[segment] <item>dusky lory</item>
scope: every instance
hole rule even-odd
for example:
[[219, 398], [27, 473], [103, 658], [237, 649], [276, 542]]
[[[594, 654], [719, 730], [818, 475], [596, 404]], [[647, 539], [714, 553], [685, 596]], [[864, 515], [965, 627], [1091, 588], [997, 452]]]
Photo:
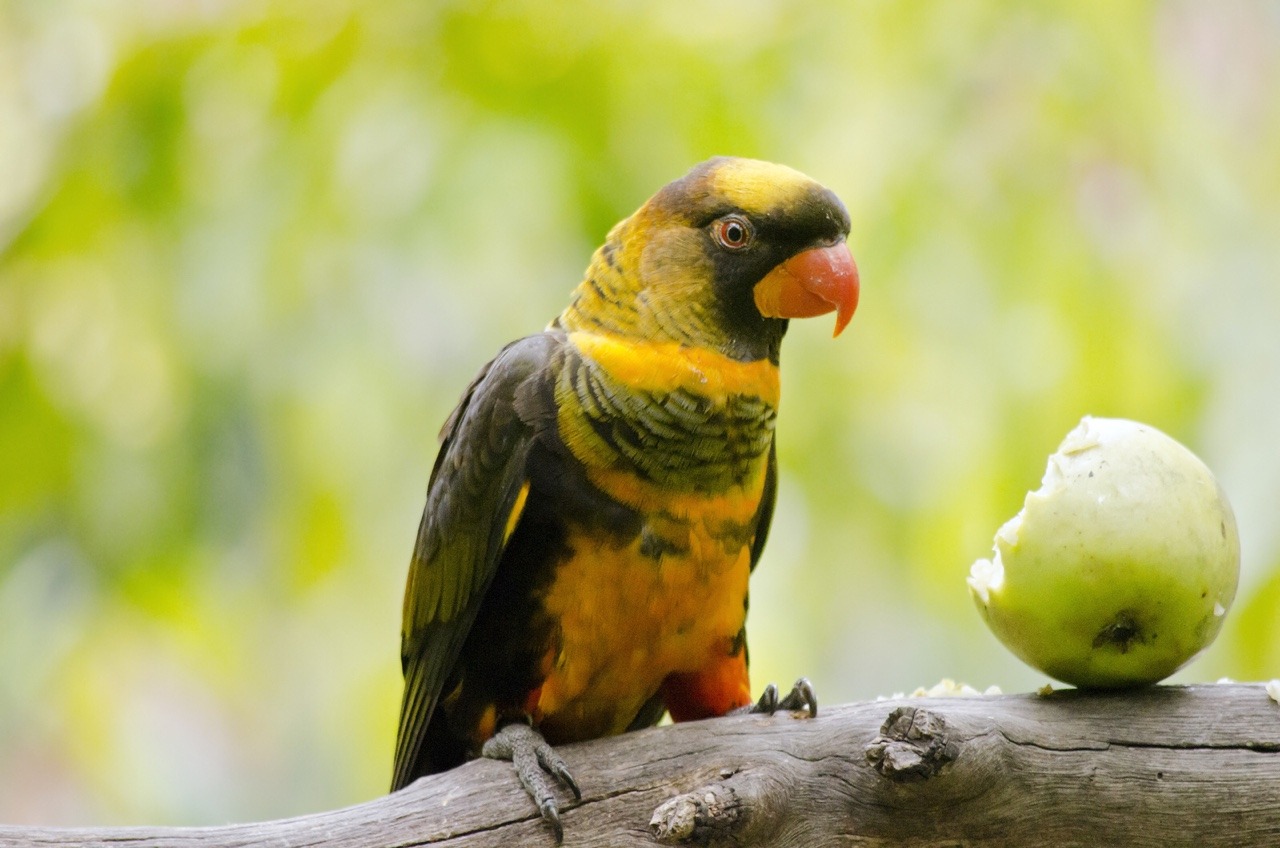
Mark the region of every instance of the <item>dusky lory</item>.
[[650, 726], [668, 711], [676, 722], [740, 710], [817, 709], [812, 690], [803, 679], [781, 700], [772, 686], [754, 705], [749, 685], [745, 626], [749, 575], [760, 557], [774, 508], [777, 477], [774, 434], [779, 395], [779, 351], [789, 320], [835, 312], [838, 335], [857, 306], [860, 280], [846, 241], [851, 222], [835, 194], [791, 168], [755, 160], [715, 157], [668, 185], [607, 234], [565, 310], [542, 332], [510, 343], [480, 371], [443, 427], [407, 581], [401, 647], [405, 683], [392, 790], [481, 754], [513, 760], [524, 785], [560, 838], [561, 830], [552, 777], [579, 794], [566, 766], [551, 746]]

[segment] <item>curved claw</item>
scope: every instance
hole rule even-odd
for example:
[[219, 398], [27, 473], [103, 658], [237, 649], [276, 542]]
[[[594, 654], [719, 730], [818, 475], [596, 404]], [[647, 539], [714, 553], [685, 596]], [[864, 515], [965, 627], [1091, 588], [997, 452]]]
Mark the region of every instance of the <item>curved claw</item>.
[[787, 710], [796, 710], [807, 709], [810, 717], [815, 718], [819, 709], [816, 694], [810, 681], [806, 677], [801, 677], [795, 683], [790, 693], [778, 703], [777, 708]]
[[555, 837], [555, 841], [557, 846], [561, 845], [563, 841], [563, 826], [559, 816], [559, 812], [554, 799], [548, 798], [539, 805], [540, 812], [544, 820], [549, 823], [553, 830]]
[[792, 711], [807, 710], [810, 718], [817, 717], [818, 703], [813, 686], [807, 678], [801, 677], [796, 681], [791, 690], [786, 696], [779, 698], [777, 687], [771, 683], [766, 686], [759, 700], [744, 711], [753, 714], [764, 714], [771, 715], [780, 710]]
[[544, 770], [555, 776], [560, 783], [570, 789], [576, 800], [581, 800], [581, 791], [575, 780], [569, 771], [567, 765], [555, 750], [544, 739], [535, 751], [539, 763]]
[[755, 713], [772, 715], [778, 709], [779, 697], [778, 690], [775, 684], [769, 682], [764, 689], [759, 699], [749, 712]]
[[563, 829], [552, 783], [548, 775], [572, 791], [576, 799], [581, 800], [581, 793], [565, 762], [546, 741], [540, 732], [527, 723], [516, 722], [505, 725], [483, 745], [481, 755], [487, 758], [511, 761], [522, 785], [539, 810], [542, 817], [554, 830], [557, 846], [563, 841]]

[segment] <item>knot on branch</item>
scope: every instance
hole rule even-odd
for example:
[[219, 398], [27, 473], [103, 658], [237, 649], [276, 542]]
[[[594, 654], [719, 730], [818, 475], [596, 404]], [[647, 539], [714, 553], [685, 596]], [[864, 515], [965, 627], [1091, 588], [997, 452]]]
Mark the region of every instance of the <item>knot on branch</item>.
[[866, 758], [880, 775], [895, 782], [913, 782], [925, 780], [935, 775], [948, 763], [956, 759], [959, 752], [958, 745], [949, 739], [949, 727], [941, 716], [922, 708], [910, 707], [898, 707], [891, 712], [875, 738], [866, 749]]
[[689, 843], [707, 845], [728, 837], [738, 826], [743, 814], [743, 803], [734, 788], [718, 782], [670, 799], [656, 809], [649, 824], [650, 830], [657, 842], [665, 844]]

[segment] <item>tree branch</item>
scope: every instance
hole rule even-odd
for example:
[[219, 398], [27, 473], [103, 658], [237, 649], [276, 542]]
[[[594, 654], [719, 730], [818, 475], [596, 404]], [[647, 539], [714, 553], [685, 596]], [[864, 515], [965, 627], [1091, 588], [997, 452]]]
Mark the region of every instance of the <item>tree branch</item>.
[[[696, 845], [700, 846], [957, 845], [1029, 845], [1230, 846], [1280, 844], [1280, 706], [1258, 685], [1224, 684], [1183, 687], [1157, 687], [1122, 693], [1061, 692], [963, 698], [911, 698], [834, 707], [816, 718], [744, 716], [658, 728], [561, 749], [585, 793], [580, 804], [564, 799], [565, 846]], [[552, 837], [506, 763], [479, 760], [448, 773], [422, 779], [401, 792], [353, 807], [280, 821], [215, 827], [68, 829], [0, 826], [0, 846], [98, 845], [102, 848], [207, 848], [256, 844], [342, 848], [445, 845], [461, 848], [553, 846]]]

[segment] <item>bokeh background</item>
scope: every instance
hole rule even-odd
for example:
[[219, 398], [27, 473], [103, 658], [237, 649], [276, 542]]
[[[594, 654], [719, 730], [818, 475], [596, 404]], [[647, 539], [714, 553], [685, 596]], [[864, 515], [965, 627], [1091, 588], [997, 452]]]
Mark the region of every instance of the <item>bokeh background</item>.
[[864, 286], [862, 307], [846, 335], [832, 342], [829, 319], [794, 324], [785, 349], [778, 518], [754, 586], [750, 631], [756, 683], [812, 675], [826, 704], [873, 697], [953, 678], [1015, 692], [1044, 684], [988, 634], [966, 593], [966, 570], [1041, 477], [1046, 456], [1084, 413], [1140, 418], [1186, 442], [1216, 470], [1237, 511], [1244, 547], [1243, 585], [1218, 642], [1175, 680], [1280, 676], [1280, 4], [1273, 2], [809, 2], [658, 0], [642, 3], [274, 0], [3, 0], [0, 4], [0, 822], [49, 824], [208, 823], [287, 816], [372, 799], [387, 787], [399, 693], [398, 620], [403, 580], [440, 424], [474, 371], [507, 340], [537, 330], [559, 310], [609, 226], [703, 157], [730, 152], [790, 163], [830, 186], [848, 203]]

